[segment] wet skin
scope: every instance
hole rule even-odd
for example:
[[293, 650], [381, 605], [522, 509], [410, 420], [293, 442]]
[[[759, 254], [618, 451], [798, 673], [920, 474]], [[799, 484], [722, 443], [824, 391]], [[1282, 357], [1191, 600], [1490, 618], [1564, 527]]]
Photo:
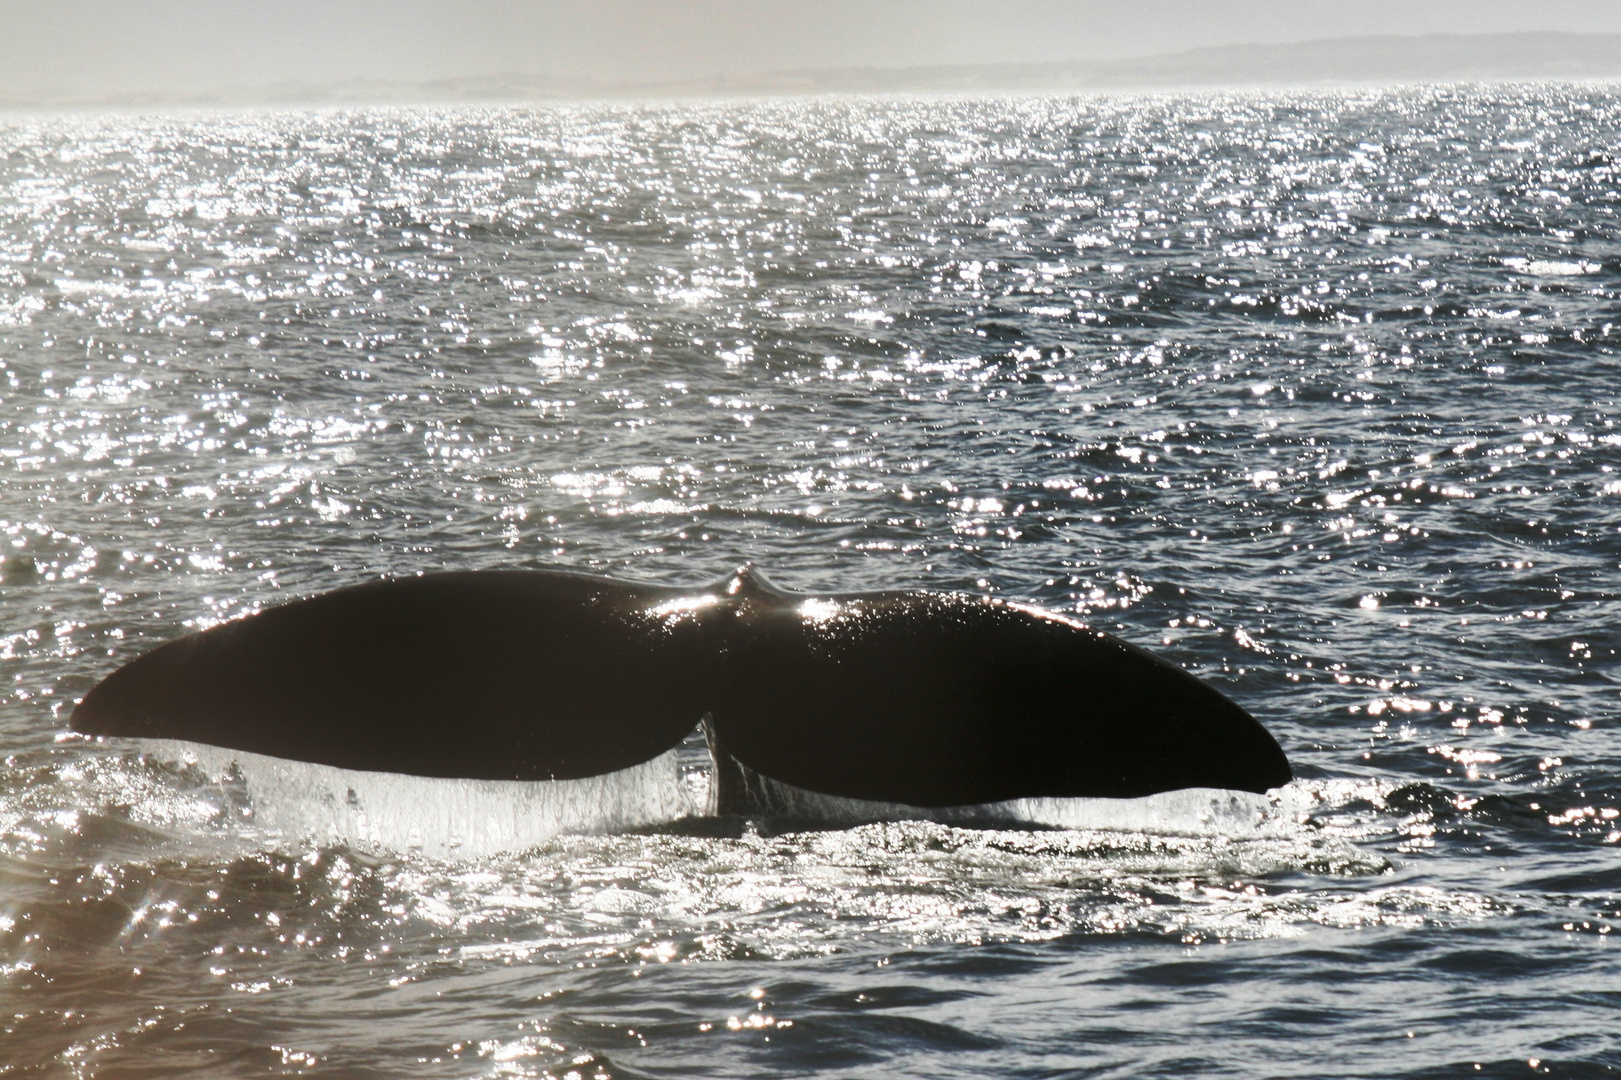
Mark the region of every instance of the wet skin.
[[705, 588], [667, 587], [554, 571], [456, 572], [373, 582], [281, 605], [165, 644], [114, 671], [75, 708], [71, 726], [86, 734], [187, 740], [344, 768], [475, 779], [548, 780], [600, 775], [647, 761], [677, 745], [707, 715], [716, 747], [766, 777], [824, 794], [931, 808], [1046, 796], [1138, 796], [1192, 786], [1263, 792], [1290, 780], [1288, 759], [1251, 715], [1194, 676], [1142, 649], [1049, 612], [978, 596], [893, 592], [816, 597], [777, 589], [748, 567]]

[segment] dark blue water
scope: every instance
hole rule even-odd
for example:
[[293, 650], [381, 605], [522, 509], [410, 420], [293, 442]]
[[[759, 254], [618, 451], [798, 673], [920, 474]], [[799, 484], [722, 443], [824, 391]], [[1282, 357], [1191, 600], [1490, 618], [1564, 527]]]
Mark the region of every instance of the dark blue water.
[[[16, 118], [0, 129], [0, 1076], [648, 1077], [653, 1076], [1599, 1076], [1621, 1069], [1621, 780], [1620, 166], [1621, 98], [1609, 87], [1521, 86], [1333, 93]], [[1276, 797], [1272, 831], [973, 831], [915, 822], [790, 835], [570, 836], [527, 851], [453, 859], [258, 834], [213, 776], [65, 733], [72, 702], [121, 661], [160, 641], [267, 604], [393, 573], [503, 566], [566, 567], [664, 581], [709, 581], [748, 558], [790, 588], [990, 591], [1077, 614], [1194, 670], [1261, 717], [1291, 755], [1299, 779]]]

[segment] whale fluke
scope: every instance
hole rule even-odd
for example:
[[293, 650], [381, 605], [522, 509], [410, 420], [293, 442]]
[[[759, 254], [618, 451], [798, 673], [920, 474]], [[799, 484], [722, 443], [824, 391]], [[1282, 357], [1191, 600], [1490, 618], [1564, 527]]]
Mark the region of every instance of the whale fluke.
[[774, 590], [757, 576], [737, 594], [723, 680], [709, 693], [713, 727], [726, 752], [765, 777], [824, 794], [930, 808], [1047, 796], [1135, 797], [1192, 786], [1262, 792], [1289, 782], [1291, 770], [1282, 749], [1258, 721], [1206, 683], [1141, 648], [1048, 611], [979, 597], [924, 593], [882, 593], [818, 599]]
[[574, 780], [640, 765], [675, 747], [705, 716], [725, 805], [742, 805], [723, 786], [745, 770], [807, 792], [930, 809], [1043, 797], [1129, 797], [1193, 787], [1264, 792], [1291, 779], [1286, 756], [1267, 731], [1244, 710], [1187, 672], [1123, 641], [1041, 609], [968, 595], [894, 592], [818, 597], [777, 589], [748, 567], [706, 588], [673, 588], [553, 571], [476, 571], [373, 582], [281, 605], [162, 645], [109, 674], [75, 709], [70, 724], [85, 734], [182, 740], [348, 769], [485, 780]]
[[350, 769], [487, 780], [579, 779], [642, 764], [675, 745], [696, 725], [710, 683], [709, 658], [689, 620], [673, 620], [648, 613], [691, 592], [575, 574], [527, 571], [477, 571], [378, 581], [291, 602], [169, 642], [129, 662], [92, 689], [71, 715], [73, 729], [88, 734], [184, 740]]

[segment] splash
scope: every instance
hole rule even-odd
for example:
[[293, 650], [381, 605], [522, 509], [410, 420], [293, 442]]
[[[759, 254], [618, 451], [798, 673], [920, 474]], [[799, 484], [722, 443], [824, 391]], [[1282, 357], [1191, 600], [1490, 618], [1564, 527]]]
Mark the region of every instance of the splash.
[[725, 757], [719, 765], [699, 732], [679, 746], [643, 764], [597, 777], [549, 781], [501, 781], [435, 778], [337, 768], [182, 741], [133, 740], [148, 759], [201, 771], [221, 803], [235, 807], [248, 835], [272, 848], [341, 844], [368, 853], [420, 854], [434, 858], [475, 859], [529, 850], [562, 836], [610, 834], [673, 828], [696, 832], [756, 827], [771, 833], [847, 828], [876, 823], [923, 822], [973, 830], [1028, 829], [1186, 837], [1257, 838], [1287, 836], [1300, 819], [1280, 793], [1276, 797], [1212, 789], [1186, 789], [1137, 798], [1032, 798], [953, 807], [928, 808], [824, 795], [766, 778]]
[[137, 740], [143, 751], [159, 760], [173, 760], [206, 771], [227, 797], [242, 804], [242, 817], [269, 846], [342, 843], [363, 851], [425, 854], [434, 857], [474, 858], [531, 848], [560, 835], [629, 831], [701, 816], [707, 812], [707, 788], [691, 781], [680, 746], [638, 766], [595, 777], [535, 782], [428, 778], [395, 773], [358, 771], [172, 740]]

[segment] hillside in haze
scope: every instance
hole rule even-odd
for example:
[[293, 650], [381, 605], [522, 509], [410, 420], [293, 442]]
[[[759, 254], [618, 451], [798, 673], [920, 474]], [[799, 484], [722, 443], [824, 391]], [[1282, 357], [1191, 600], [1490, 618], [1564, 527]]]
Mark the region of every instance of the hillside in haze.
[[1340, 38], [1274, 45], [1231, 45], [1115, 61], [786, 71], [728, 83], [691, 83], [660, 88], [677, 92], [781, 93], [1057, 89], [1092, 90], [1224, 86], [1376, 84], [1412, 82], [1457, 82], [1532, 79], [1604, 79], [1621, 77], [1621, 35], [1582, 35], [1567, 33], [1393, 36]]
[[52, 89], [0, 102], [8, 108], [47, 108], [484, 102], [586, 99], [646, 99], [848, 93], [1132, 90], [1189, 87], [1302, 86], [1563, 79], [1594, 80], [1621, 78], [1621, 34], [1540, 33], [1348, 37], [1279, 44], [1218, 46], [1123, 60], [1050, 63], [796, 69], [741, 76], [639, 81], [524, 73], [419, 81], [358, 80], [324, 84], [294, 81], [250, 86], [231, 86], [204, 93], [147, 93], [86, 97]]

